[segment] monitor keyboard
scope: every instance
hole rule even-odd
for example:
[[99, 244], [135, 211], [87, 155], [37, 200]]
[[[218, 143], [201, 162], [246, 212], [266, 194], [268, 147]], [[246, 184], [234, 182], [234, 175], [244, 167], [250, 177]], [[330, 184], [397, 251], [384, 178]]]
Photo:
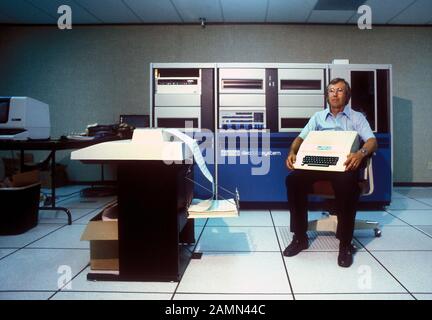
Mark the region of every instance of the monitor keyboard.
[[311, 166], [326, 167], [332, 166], [336, 165], [339, 159], [339, 157], [325, 156], [305, 156], [302, 162], [302, 166], [305, 165]]

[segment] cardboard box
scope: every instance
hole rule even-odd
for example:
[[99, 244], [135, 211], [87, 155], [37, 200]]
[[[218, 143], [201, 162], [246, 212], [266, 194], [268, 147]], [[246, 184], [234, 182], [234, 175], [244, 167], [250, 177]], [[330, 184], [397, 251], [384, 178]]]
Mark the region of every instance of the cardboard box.
[[39, 183], [39, 171], [37, 170], [32, 170], [32, 171], [17, 173], [7, 178], [3, 181], [0, 181], [0, 188], [18, 188], [32, 185], [36, 183]]
[[24, 172], [13, 175], [11, 179], [12, 187], [21, 187], [31, 185], [39, 182], [39, 171], [37, 170], [31, 170], [33, 171]]
[[[55, 186], [57, 187], [61, 187], [67, 185], [69, 181], [66, 169], [66, 166], [60, 164], [56, 164], [55, 171]], [[40, 179], [42, 186], [42, 188], [51, 188], [52, 184], [51, 174], [51, 170], [42, 170], [44, 171], [40, 171]]]
[[103, 209], [99, 214], [89, 221], [89, 222], [81, 237], [81, 241], [90, 241], [90, 262], [91, 270], [119, 270], [118, 232], [118, 221], [103, 221], [102, 218]]

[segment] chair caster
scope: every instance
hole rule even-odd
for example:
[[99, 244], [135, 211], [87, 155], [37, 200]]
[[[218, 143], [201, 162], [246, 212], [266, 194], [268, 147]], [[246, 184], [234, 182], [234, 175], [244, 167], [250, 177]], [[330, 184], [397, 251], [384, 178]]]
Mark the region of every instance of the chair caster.
[[374, 229], [375, 235], [375, 237], [381, 237], [382, 232], [381, 231], [380, 229], [376, 228]]

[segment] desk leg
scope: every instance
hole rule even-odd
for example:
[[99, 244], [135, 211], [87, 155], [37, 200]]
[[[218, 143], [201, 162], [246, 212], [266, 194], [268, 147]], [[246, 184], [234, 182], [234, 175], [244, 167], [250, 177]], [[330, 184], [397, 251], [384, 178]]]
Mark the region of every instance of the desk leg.
[[52, 206], [48, 206], [50, 207], [39, 207], [39, 210], [54, 211], [63, 211], [67, 214], [68, 218], [68, 225], [71, 225], [72, 223], [72, 219], [70, 210], [68, 208]]
[[[60, 211], [64, 211], [67, 214], [68, 218], [68, 225], [72, 225], [72, 219], [70, 210], [66, 208], [62, 207], [57, 207], [56, 205], [56, 201], [55, 178], [55, 167], [56, 163], [55, 154], [56, 150], [52, 149], [48, 157], [44, 162], [48, 160], [49, 158], [51, 161], [51, 194], [51, 204], [48, 206], [39, 207], [40, 210]], [[24, 169], [24, 149], [20, 149], [20, 167], [22, 173]]]
[[56, 166], [55, 160], [56, 162], [55, 155], [55, 150], [52, 150], [50, 155], [49, 156], [51, 159], [51, 193], [52, 197], [51, 206], [54, 207], [55, 207], [56, 201], [56, 197], [55, 174], [55, 164]]
[[72, 225], [72, 219], [70, 210], [66, 208], [62, 207], [57, 207], [56, 204], [56, 200], [55, 171], [56, 162], [55, 155], [55, 150], [51, 150], [51, 152], [48, 158], [51, 158], [51, 205], [48, 207], [40, 207], [41, 210], [63, 211], [67, 214], [68, 218], [68, 225]]

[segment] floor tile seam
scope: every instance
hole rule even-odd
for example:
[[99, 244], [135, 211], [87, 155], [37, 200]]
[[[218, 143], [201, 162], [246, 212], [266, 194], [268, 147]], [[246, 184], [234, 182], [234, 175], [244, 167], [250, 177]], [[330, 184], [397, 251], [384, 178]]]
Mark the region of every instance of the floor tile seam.
[[[431, 206], [432, 207], [430, 204], [423, 202], [417, 198], [416, 197], [406, 196], [408, 199], [414, 200], [419, 202], [428, 206]], [[430, 198], [423, 198], [423, 197], [420, 199], [432, 199]]]
[[[101, 208], [101, 207], [97, 208], [67, 208], [70, 209], [83, 209], [90, 210], [89, 212], [73, 220], [71, 225], [86, 225], [89, 223], [74, 223], [77, 221], [93, 213]], [[66, 221], [57, 223], [49, 222], [46, 223], [44, 222], [39, 222], [37, 223], [44, 224], [65, 224], [68, 222]], [[50, 219], [56, 219], [54, 218], [47, 218]]]
[[[196, 250], [199, 242], [200, 241], [206, 226], [209, 220], [208, 218], [207, 218], [204, 224], [198, 237], [198, 239], [196, 239], [195, 243], [191, 251], [192, 253], [192, 254], [196, 252], [198, 253], [201, 251], [197, 252]], [[190, 258], [186, 265], [183, 273], [174, 290], [170, 299], [172, 301], [178, 288], [182, 280], [185, 273], [186, 273], [190, 263], [192, 259]]]
[[99, 293], [106, 294], [104, 293], [125, 294], [123, 293], [130, 294], [172, 294], [172, 291], [131, 291], [111, 290], [83, 290], [65, 289], [67, 290], [62, 290], [56, 293], [56, 294], [61, 293]]
[[[400, 208], [402, 209], [396, 208], [390, 208], [388, 207], [383, 210], [384, 211], [385, 211], [389, 213], [391, 213], [387, 210], [396, 211], [430, 211], [432, 210], [432, 206], [429, 210], [429, 208], [425, 209], [407, 208]], [[368, 211], [364, 211], [362, 212], [366, 212]]]
[[[67, 225], [65, 224], [66, 225], [59, 226], [57, 229], [53, 230], [47, 234], [33, 241], [32, 241], [24, 246], [20, 246], [17, 250], [7, 255], [8, 256], [17, 252], [23, 249], [25, 249], [30, 245], [38, 241], [55, 232], [61, 229]], [[7, 256], [0, 258], [0, 261], [6, 257]]]
[[232, 227], [238, 228], [236, 227], [243, 228], [251, 228], [249, 227], [258, 228], [271, 228], [275, 227], [272, 225], [268, 225], [264, 226], [260, 225], [209, 225], [205, 227], [208, 228], [216, 227], [221, 228], [234, 228]]
[[[363, 247], [364, 250], [369, 253], [372, 258], [392, 277], [396, 282], [414, 298], [415, 298], [408, 289], [409, 288], [406, 288], [398, 278], [386, 267], [384, 265], [375, 255], [373, 255], [371, 251], [367, 249], [364, 245], [360, 243]], [[357, 238], [355, 236], [354, 238], [359, 242]]]
[[289, 274], [287, 265], [283, 255], [283, 250], [284, 250], [281, 245], [281, 240], [280, 242], [278, 231], [275, 224], [273, 215], [272, 210], [269, 210], [271, 219], [273, 224], [274, 231], [276, 235], [277, 243], [278, 241], [279, 250], [284, 268], [285, 272], [288, 282], [289, 287], [291, 292], [290, 293], [293, 299], [294, 301], [295, 299], [295, 297], [293, 293], [293, 288]]
[[[114, 199], [110, 201], [109, 201], [95, 208], [81, 207], [83, 206], [79, 207], [68, 206], [67, 209], [89, 209], [87, 210], [91, 209], [93, 211], [98, 210], [104, 207], [108, 204], [112, 202], [113, 201], [114, 201]], [[97, 201], [93, 202], [91, 203], [96, 203]]]
[[193, 295], [197, 294], [210, 295], [257, 295], [288, 295], [292, 296], [292, 292], [243, 292], [245, 291], [239, 292], [225, 292], [215, 291], [211, 292], [207, 291], [206, 292], [198, 291], [177, 291], [176, 295], [177, 294], [182, 294]]
[[[393, 217], [398, 220], [404, 223], [409, 226], [411, 225], [406, 221], [390, 212], [386, 210], [384, 211], [386, 212]], [[406, 210], [400, 210], [403, 211], [408, 211]], [[391, 225], [387, 225], [385, 226], [389, 226]], [[392, 225], [395, 226], [397, 225]], [[401, 225], [404, 226], [406, 225]], [[391, 210], [393, 210], [392, 208]]]
[[[430, 238], [432, 238], [432, 235], [429, 234], [425, 232], [417, 227], [415, 227], [420, 225], [412, 224], [400, 218], [393, 215], [393, 216], [407, 224], [409, 226], [413, 228]], [[392, 225], [394, 226], [388, 225], [385, 227], [400, 227], [402, 226], [398, 226]], [[429, 225], [424, 225], [427, 226], [431, 226]], [[390, 212], [389, 214], [391, 214]], [[421, 226], [423, 226], [422, 224]], [[406, 227], [405, 225], [404, 227]]]
[[[201, 250], [198, 252], [203, 253], [225, 253], [230, 254], [237, 253], [241, 254], [248, 253], [279, 253], [283, 251], [283, 250], [277, 251], [279, 250], [253, 250], [247, 251], [235, 250], [231, 251], [225, 250], [211, 250], [207, 249], [205, 250]], [[304, 250], [301, 252], [308, 253], [318, 253], [335, 252], [339, 252], [339, 248], [331, 249], [314, 249], [308, 248], [310, 249]], [[432, 249], [430, 250], [380, 250], [383, 251], [390, 251], [394, 252], [395, 251], [399, 252], [412, 251], [432, 251]], [[367, 252], [363, 249], [360, 249], [359, 252]]]
[[22, 248], [26, 250], [29, 249], [44, 249], [61, 250], [66, 250], [70, 249], [77, 250], [90, 250], [89, 248], [75, 247], [39, 247], [31, 246], [33, 247], [24, 248]]
[[[76, 192], [75, 192], [72, 194], [65, 196], [60, 195], [56, 195], [56, 197], [59, 197], [59, 200], [56, 199], [56, 204], [60, 204], [65, 201], [73, 198], [77, 194], [81, 192], [81, 190]], [[65, 197], [64, 199], [60, 199], [61, 197]], [[56, 192], [57, 194], [57, 191]]]
[[62, 286], [55, 291], [47, 300], [50, 300], [58, 293], [70, 283], [72, 284], [72, 281], [76, 278], [83, 272], [87, 269], [90, 264], [88, 262], [80, 271]]
[[391, 292], [385, 291], [374, 291], [368, 292], [370, 291], [364, 292], [332, 292], [328, 291], [330, 292], [294, 292], [295, 295], [318, 295], [316, 296], [323, 295], [359, 295], [357, 294], [364, 295], [380, 295], [384, 294], [397, 295], [406, 295], [411, 296], [411, 294], [407, 292], [397, 292], [389, 291]]
[[[427, 226], [432, 226], [432, 225], [426, 225], [412, 224], [407, 223], [409, 222], [404, 222], [406, 223], [406, 225], [402, 225], [388, 224], [380, 225], [381, 227], [390, 228], [395, 228], [406, 227], [404, 228], [411, 227], [420, 226], [424, 226], [429, 227]], [[354, 231], [359, 231], [363, 229], [358, 229]], [[366, 230], [368, 229], [364, 229], [362, 230]]]
[[24, 248], [20, 248], [20, 250], [35, 250], [33, 251], [40, 250], [74, 250], [87, 251], [91, 249], [87, 248], [55, 248], [37, 247], [22, 247]]
[[47, 290], [39, 289], [41, 290], [37, 289], [33, 290], [24, 289], [10, 290], [6, 290], [0, 289], [0, 293], [13, 292], [52, 292], [55, 290]]
[[[92, 209], [92, 210], [82, 216], [79, 217], [72, 221], [73, 222], [75, 222], [83, 218], [88, 216], [89, 215], [94, 213], [98, 210], [100, 210], [100, 206], [99, 208]], [[80, 225], [84, 224], [84, 223], [75, 223], [75, 225]], [[88, 223], [89, 222], [85, 223], [85, 224], [86, 226]]]

